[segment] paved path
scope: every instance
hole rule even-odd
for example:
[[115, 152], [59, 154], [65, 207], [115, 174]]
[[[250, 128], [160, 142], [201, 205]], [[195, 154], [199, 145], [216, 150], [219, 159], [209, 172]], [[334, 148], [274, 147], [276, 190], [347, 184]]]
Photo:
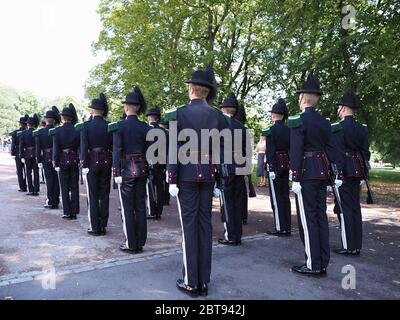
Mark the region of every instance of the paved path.
[[[168, 207], [161, 222], [149, 221], [149, 238], [145, 253], [138, 256], [126, 256], [118, 251], [118, 246], [123, 238], [116, 194], [112, 194], [109, 236], [93, 239], [86, 234], [87, 222], [84, 188], [81, 189], [81, 214], [77, 223], [60, 220], [61, 211], [49, 211], [42, 209], [44, 191], [39, 198], [30, 198], [16, 192], [14, 169], [8, 156], [0, 153], [0, 299], [187, 299], [175, 287], [175, 280], [180, 276], [181, 262], [179, 221], [174, 202]], [[279, 239], [265, 236], [265, 231], [274, 226], [265, 189], [261, 189], [259, 197], [251, 200], [249, 225], [245, 227], [245, 240], [242, 247], [234, 248], [214, 246], [212, 283], [209, 299], [400, 299], [400, 277], [398, 273], [400, 262], [400, 215], [398, 209], [382, 206], [364, 207], [365, 249], [361, 257], [353, 258], [332, 255], [328, 278], [323, 279], [303, 278], [290, 272], [290, 267], [303, 260], [303, 249], [297, 234], [287, 239]], [[356, 290], [342, 290], [342, 268], [350, 264], [355, 268]], [[331, 216], [331, 246], [339, 246], [339, 233], [334, 216]], [[222, 231], [216, 201], [214, 219], [214, 239], [217, 240]], [[55, 290], [45, 290], [52, 286], [55, 279]], [[51, 274], [49, 270], [55, 271], [55, 277]]]

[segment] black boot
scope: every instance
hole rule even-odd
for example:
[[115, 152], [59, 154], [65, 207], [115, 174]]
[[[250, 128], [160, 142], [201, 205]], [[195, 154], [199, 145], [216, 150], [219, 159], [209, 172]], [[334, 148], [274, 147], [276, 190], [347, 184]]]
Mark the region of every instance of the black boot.
[[197, 287], [192, 287], [188, 285], [186, 285], [182, 279], [178, 279], [176, 284], [177, 288], [184, 293], [190, 296], [190, 297], [197, 298], [199, 295], [199, 291]]

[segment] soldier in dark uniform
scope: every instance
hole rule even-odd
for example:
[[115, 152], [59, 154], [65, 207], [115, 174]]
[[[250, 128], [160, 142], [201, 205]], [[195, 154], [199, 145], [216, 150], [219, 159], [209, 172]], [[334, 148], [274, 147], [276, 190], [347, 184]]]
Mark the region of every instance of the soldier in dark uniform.
[[106, 228], [108, 223], [109, 213], [109, 198], [111, 186], [112, 148], [112, 134], [108, 132], [108, 126], [109, 122], [104, 119], [108, 116], [109, 107], [105, 96], [102, 92], [97, 99], [93, 99], [90, 107], [91, 111], [92, 119], [83, 124], [83, 128], [80, 132], [81, 143], [80, 148], [80, 156], [83, 174], [86, 178], [87, 191], [89, 200], [88, 211], [89, 228], [88, 233], [94, 236], [106, 235]]
[[[224, 190], [226, 202], [225, 204], [229, 218], [227, 222], [223, 213], [222, 215], [225, 231], [224, 238], [219, 240], [219, 243], [225, 245], [236, 246], [241, 245], [243, 217], [247, 204], [247, 191], [244, 176], [236, 173], [237, 166], [234, 160], [233, 164], [228, 166], [229, 177]], [[239, 104], [234, 93], [230, 93], [227, 99], [224, 100], [221, 106], [222, 112], [228, 117], [229, 124], [232, 134], [233, 154], [238, 153], [243, 157], [243, 153], [246, 149], [246, 130], [245, 126], [234, 118], [239, 108]], [[237, 137], [234, 133], [236, 131], [242, 131], [241, 142], [235, 141]], [[241, 147], [236, 150], [239, 145]]]
[[36, 136], [36, 156], [39, 168], [44, 170], [47, 189], [47, 202], [44, 207], [48, 209], [59, 209], [60, 193], [60, 187], [57, 173], [54, 168], [52, 163], [53, 149], [53, 140], [49, 133], [50, 130], [55, 128], [55, 125], [60, 124], [61, 120], [57, 107], [53, 106], [52, 109], [47, 111], [44, 118], [45, 119], [46, 127], [39, 130]]
[[338, 115], [342, 120], [338, 125], [337, 139], [335, 141], [343, 159], [343, 170], [344, 180], [343, 185], [339, 188], [339, 192], [343, 211], [344, 220], [341, 225], [345, 232], [342, 232], [342, 238], [343, 248], [334, 251], [339, 254], [354, 255], [359, 255], [362, 248], [362, 218], [360, 202], [360, 183], [368, 174], [370, 155], [368, 138], [368, 134], [366, 128], [355, 120], [354, 114], [358, 107], [356, 96], [353, 91], [348, 90], [338, 103]]
[[76, 131], [74, 126], [78, 120], [75, 108], [72, 103], [68, 107], [64, 108], [61, 114], [63, 125], [55, 130], [53, 141], [53, 162], [56, 172], [58, 172], [61, 190], [63, 208], [64, 214], [63, 219], [72, 220], [76, 220], [79, 213], [79, 160], [78, 153], [80, 141], [79, 133]]
[[126, 242], [120, 246], [120, 250], [127, 253], [142, 253], [147, 239], [147, 230], [146, 207], [145, 201], [146, 197], [146, 185], [148, 174], [148, 169], [146, 163], [146, 153], [148, 145], [146, 138], [147, 134], [151, 127], [138, 119], [139, 115], [145, 112], [147, 107], [145, 99], [139, 87], [135, 87], [133, 92], [129, 93], [123, 103], [125, 112], [127, 116], [125, 120], [110, 125], [110, 131], [114, 131], [113, 152], [113, 172], [115, 181], [118, 185], [120, 198], [124, 233], [126, 238]]
[[20, 150], [19, 150], [22, 131], [23, 132], [26, 130], [27, 126], [27, 121], [29, 117], [27, 114], [25, 117], [21, 117], [19, 121], [20, 127], [19, 129], [14, 131], [11, 135], [12, 139], [11, 146], [11, 155], [15, 158], [17, 175], [18, 179], [19, 187], [19, 192], [27, 192], [26, 175], [24, 172], [25, 170], [24, 165], [21, 161], [20, 154], [19, 155]]
[[[170, 200], [169, 185], [167, 181], [166, 180], [166, 171], [165, 169], [162, 180], [163, 180], [164, 198], [164, 206], [169, 206], [170, 204]], [[160, 127], [165, 130], [166, 134], [167, 141], [167, 145], [169, 145], [169, 122], [164, 119], [162, 119], [159, 124]], [[167, 153], [168, 151], [169, 147], [168, 149], [167, 147]]]
[[265, 131], [266, 141], [266, 154], [267, 170], [269, 174], [269, 185], [275, 221], [275, 231], [267, 233], [276, 236], [291, 236], [291, 205], [289, 195], [289, 173], [290, 165], [289, 161], [290, 139], [290, 129], [285, 125], [285, 121], [288, 117], [288, 109], [284, 99], [280, 99], [273, 107], [271, 111], [273, 125]]
[[27, 178], [28, 191], [27, 195], [34, 196], [38, 196], [40, 191], [39, 170], [36, 159], [36, 148], [35, 139], [33, 135], [33, 131], [38, 127], [39, 123], [39, 117], [35, 114], [34, 116], [29, 118], [27, 122], [28, 130], [26, 130], [22, 133], [19, 146], [20, 150], [20, 156], [21, 160], [25, 165], [26, 176]]
[[293, 183], [292, 190], [296, 195], [300, 233], [301, 238], [305, 246], [306, 261], [304, 265], [291, 268], [295, 272], [306, 275], [324, 276], [330, 259], [329, 234], [329, 229], [326, 211], [327, 187], [329, 176], [329, 161], [335, 162], [335, 151], [332, 145], [332, 135], [330, 123], [316, 111], [315, 107], [323, 93], [318, 80], [314, 75], [310, 74], [303, 86], [299, 91], [299, 106], [303, 113], [289, 118], [288, 126], [291, 128], [290, 155]]
[[[149, 179], [152, 179], [152, 183], [148, 185], [148, 194], [150, 205], [150, 213], [148, 217], [153, 219], [160, 220], [163, 211], [163, 207], [165, 202], [164, 187], [164, 182], [166, 178], [165, 174], [166, 170], [166, 153], [163, 157], [164, 159], [164, 163], [154, 163], [150, 165]], [[150, 127], [154, 129], [162, 130], [167, 138], [167, 131], [160, 126], [159, 124], [161, 116], [160, 108], [156, 107], [149, 110], [146, 115]], [[165, 151], [168, 147], [167, 144]], [[155, 156], [159, 156], [157, 153]]]
[[[167, 167], [167, 173], [171, 196], [176, 196], [178, 201], [178, 207], [181, 220], [183, 237], [183, 279], [177, 280], [177, 288], [191, 296], [208, 295], [208, 285], [210, 281], [212, 250], [212, 226], [211, 222], [212, 202], [216, 177], [215, 166], [211, 157], [213, 150], [200, 152], [201, 140], [197, 146], [197, 150], [185, 151], [185, 155], [196, 159], [185, 164], [180, 161], [175, 162], [184, 142], [172, 141], [170, 137], [169, 161]], [[191, 80], [187, 81], [189, 85], [189, 104], [171, 112], [166, 115], [167, 119], [171, 120], [170, 125], [177, 125], [178, 133], [186, 129], [194, 130], [200, 139], [202, 129], [216, 129], [220, 131], [228, 128], [228, 124], [222, 113], [209, 105], [216, 95], [217, 87], [213, 69], [209, 67], [205, 70], [199, 70], [193, 73]], [[178, 144], [178, 151], [171, 146]]]

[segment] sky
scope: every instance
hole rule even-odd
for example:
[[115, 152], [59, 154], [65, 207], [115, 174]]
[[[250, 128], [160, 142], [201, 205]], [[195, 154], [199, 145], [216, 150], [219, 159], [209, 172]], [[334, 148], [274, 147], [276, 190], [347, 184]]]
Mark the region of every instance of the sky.
[[52, 98], [60, 96], [71, 96], [80, 99], [84, 98], [84, 91], [83, 86], [88, 77], [89, 70], [103, 60], [101, 57], [95, 57], [92, 52], [91, 45], [97, 39], [101, 29], [101, 25], [97, 11], [99, 0], [0, 0], [0, 85], [5, 85], [21, 90], [31, 91], [44, 98]]

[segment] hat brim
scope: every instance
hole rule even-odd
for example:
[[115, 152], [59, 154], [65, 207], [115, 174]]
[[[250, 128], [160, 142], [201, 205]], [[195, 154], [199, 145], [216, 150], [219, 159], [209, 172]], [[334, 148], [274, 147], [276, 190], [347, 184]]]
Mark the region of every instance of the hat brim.
[[126, 101], [122, 101], [122, 104], [136, 105], [140, 105], [140, 102], [138, 101], [130, 101], [124, 100]]
[[156, 116], [161, 117], [161, 114], [155, 113], [148, 113], [147, 112], [146, 117], [149, 116]]
[[348, 103], [344, 102], [339, 102], [335, 105], [340, 106], [344, 106], [348, 107], [352, 109], [358, 109], [358, 107], [359, 106]]
[[320, 96], [324, 95], [323, 94], [323, 92], [319, 90], [305, 89], [299, 89], [301, 90], [297, 90], [297, 94], [307, 93], [312, 94], [316, 94]]
[[192, 80], [187, 80], [186, 83], [189, 84], [194, 84], [207, 87], [207, 88], [212, 89], [214, 88], [214, 85], [206, 81], [205, 81], [198, 79], [190, 79]]

